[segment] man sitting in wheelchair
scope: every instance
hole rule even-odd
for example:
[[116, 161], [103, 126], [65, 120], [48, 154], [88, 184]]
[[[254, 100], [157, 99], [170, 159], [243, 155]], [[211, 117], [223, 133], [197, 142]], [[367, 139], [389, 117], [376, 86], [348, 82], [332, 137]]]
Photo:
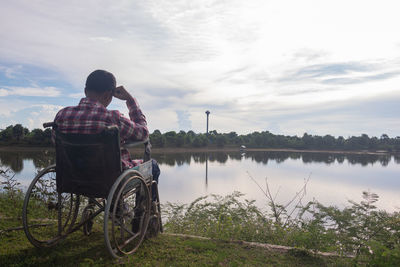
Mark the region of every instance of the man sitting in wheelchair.
[[[106, 126], [117, 126], [119, 129], [121, 144], [130, 141], [140, 141], [148, 138], [148, 132], [146, 119], [139, 106], [136, 99], [122, 86], [116, 87], [116, 80], [113, 74], [104, 70], [94, 70], [87, 78], [84, 92], [86, 97], [81, 99], [78, 105], [64, 108], [58, 112], [54, 120], [56, 127], [59, 132], [67, 134], [71, 133], [84, 134], [95, 134], [101, 132]], [[118, 110], [108, 110], [107, 107], [111, 102], [113, 97], [125, 101], [128, 109], [130, 119], [126, 118]], [[142, 160], [132, 160], [127, 149], [123, 148], [121, 152], [122, 169], [128, 169], [136, 166], [142, 163]], [[156, 161], [152, 159], [152, 168], [153, 180], [158, 183], [158, 178], [160, 174], [160, 170]], [[156, 198], [155, 189], [152, 196], [153, 200]], [[133, 228], [135, 228], [135, 222], [133, 222]]]
[[[53, 122], [43, 124], [44, 127], [53, 127], [54, 138], [56, 150], [56, 164], [52, 164], [37, 173], [26, 192], [22, 210], [22, 218], [24, 231], [29, 241], [38, 248], [54, 246], [70, 234], [82, 228], [84, 234], [89, 235], [92, 229], [94, 218], [104, 211], [103, 224], [105, 244], [110, 254], [115, 258], [119, 258], [134, 253], [146, 237], [151, 237], [162, 231], [161, 212], [157, 185], [160, 171], [156, 162], [151, 159], [146, 120], [135, 99], [122, 86], [116, 87], [116, 80], [112, 74], [103, 70], [96, 70], [89, 75], [86, 82], [85, 93], [86, 97], [81, 99], [79, 105], [65, 108], [58, 112]], [[114, 97], [127, 102], [130, 120], [123, 116], [119, 111], [106, 109]], [[125, 147], [141, 143], [145, 145], [144, 160], [132, 160]], [[79, 213], [81, 206], [86, 207]], [[81, 215], [81, 221], [76, 219]]]

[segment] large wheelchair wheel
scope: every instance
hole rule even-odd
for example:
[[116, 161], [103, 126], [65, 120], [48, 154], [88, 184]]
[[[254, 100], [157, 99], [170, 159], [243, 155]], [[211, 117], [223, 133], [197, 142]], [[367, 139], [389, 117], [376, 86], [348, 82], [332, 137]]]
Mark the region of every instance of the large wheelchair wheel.
[[79, 204], [79, 196], [68, 193], [58, 194], [56, 187], [56, 174], [55, 165], [51, 165], [40, 172], [38, 174], [31, 183], [26, 193], [24, 202], [22, 215], [24, 231], [29, 241], [36, 247], [49, 247], [58, 243], [69, 231], [74, 225], [78, 214]]
[[148, 188], [141, 176], [140, 173], [134, 170], [128, 170], [121, 175], [114, 184], [109, 193], [105, 210], [104, 219], [104, 233], [106, 245], [111, 255], [115, 258], [119, 258], [132, 253], [136, 251], [144, 239], [149, 221], [150, 211], [150, 196]]

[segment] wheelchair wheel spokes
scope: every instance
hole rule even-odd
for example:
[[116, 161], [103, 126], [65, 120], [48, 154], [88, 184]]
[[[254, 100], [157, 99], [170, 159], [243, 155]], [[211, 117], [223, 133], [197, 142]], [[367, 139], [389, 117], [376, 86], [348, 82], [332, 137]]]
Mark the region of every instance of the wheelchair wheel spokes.
[[143, 180], [138, 176], [133, 176], [123, 179], [113, 194], [113, 202], [109, 209], [106, 208], [104, 231], [107, 246], [111, 254], [117, 258], [135, 252], [142, 242], [145, 235], [149, 219], [150, 207], [150, 197], [148, 189]]
[[113, 219], [112, 221], [113, 225], [112, 238], [116, 249], [122, 254], [129, 254], [134, 252], [139, 246], [142, 241], [147, 224], [149, 211], [148, 198], [149, 195], [146, 186], [142, 180], [138, 177], [137, 178], [133, 177], [132, 179], [127, 179], [119, 191], [114, 204], [113, 215]]
[[24, 229], [27, 237], [32, 244], [37, 247], [45, 247], [54, 245], [62, 238], [65, 233], [69, 231], [74, 224], [76, 219], [79, 205], [79, 198], [75, 195], [67, 193], [59, 194], [56, 189], [56, 180], [55, 165], [48, 167], [39, 173], [32, 182], [26, 194], [22, 213]]

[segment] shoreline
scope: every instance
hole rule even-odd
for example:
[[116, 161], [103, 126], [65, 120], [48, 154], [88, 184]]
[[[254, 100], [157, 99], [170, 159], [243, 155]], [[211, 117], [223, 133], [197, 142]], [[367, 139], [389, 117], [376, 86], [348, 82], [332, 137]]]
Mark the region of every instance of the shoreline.
[[[370, 155], [394, 155], [400, 153], [393, 153], [386, 151], [364, 151], [366, 150], [358, 151], [332, 150], [298, 149], [276, 148], [248, 148], [241, 150], [237, 147], [224, 147], [220, 148], [216, 147], [204, 147], [200, 148], [184, 147], [177, 148], [171, 147], [165, 147], [163, 148], [152, 148], [152, 153], [156, 154], [167, 153], [194, 153], [198, 152], [202, 153], [207, 152], [268, 152], [280, 152], [303, 153], [318, 153], [341, 154], [347, 154]], [[17, 152], [44, 151], [48, 150], [53, 151], [56, 149], [53, 147], [47, 147], [13, 146], [0, 146], [0, 151], [10, 152], [8, 151]], [[143, 148], [132, 148], [128, 150], [133, 153], [139, 153], [143, 152]]]

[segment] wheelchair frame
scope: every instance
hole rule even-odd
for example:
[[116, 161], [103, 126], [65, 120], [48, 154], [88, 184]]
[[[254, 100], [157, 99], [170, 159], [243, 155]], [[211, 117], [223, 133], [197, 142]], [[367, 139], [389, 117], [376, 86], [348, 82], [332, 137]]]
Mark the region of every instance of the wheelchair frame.
[[[145, 237], [149, 238], [155, 236], [162, 231], [161, 212], [157, 183], [152, 179], [152, 163], [150, 158], [151, 148], [149, 140], [123, 145], [128, 148], [142, 144], [145, 145], [144, 162], [134, 168], [123, 171], [113, 183], [106, 197], [94, 193], [82, 194], [82, 190], [73, 189], [65, 190], [60, 185], [56, 170], [56, 164], [50, 165], [38, 173], [29, 186], [24, 201], [22, 215], [24, 230], [29, 241], [37, 248], [54, 246], [70, 234], [82, 228], [84, 235], [90, 235], [95, 218], [104, 211], [103, 220], [104, 238], [107, 249], [114, 258], [119, 258], [134, 253], [139, 247]], [[44, 123], [43, 127], [54, 127], [54, 123]], [[153, 191], [157, 199], [152, 200]], [[77, 221], [79, 214], [81, 219]], [[119, 148], [119, 138], [117, 139]]]

